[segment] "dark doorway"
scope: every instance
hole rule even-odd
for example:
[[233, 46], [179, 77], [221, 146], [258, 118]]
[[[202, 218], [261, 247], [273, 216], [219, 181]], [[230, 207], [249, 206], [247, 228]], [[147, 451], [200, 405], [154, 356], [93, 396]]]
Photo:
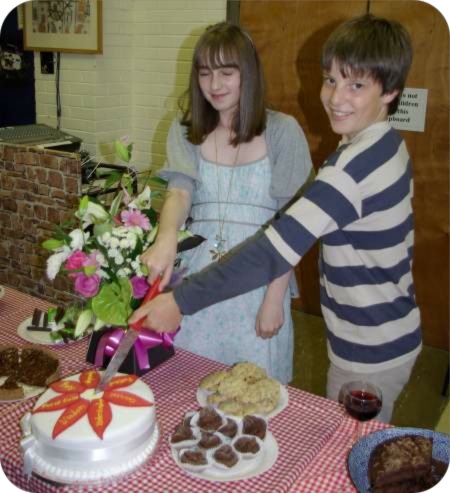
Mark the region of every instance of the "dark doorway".
[[18, 16], [17, 7], [8, 14], [1, 27], [0, 38], [0, 127], [36, 123], [35, 98], [34, 59], [34, 51], [23, 51], [23, 35], [22, 30], [18, 28]]

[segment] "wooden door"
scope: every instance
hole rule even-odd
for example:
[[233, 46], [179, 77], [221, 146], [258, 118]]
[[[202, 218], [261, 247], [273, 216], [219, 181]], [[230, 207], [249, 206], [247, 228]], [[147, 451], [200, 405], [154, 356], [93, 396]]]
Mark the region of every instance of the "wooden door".
[[[415, 194], [414, 203], [416, 230], [414, 265], [417, 299], [421, 310], [425, 342], [432, 346], [448, 348], [449, 314], [449, 271], [448, 252], [449, 199], [448, 92], [448, 27], [442, 15], [429, 4], [412, 0], [391, 2], [378, 0], [366, 1], [278, 0], [272, 1], [240, 0], [240, 23], [251, 33], [262, 59], [267, 81], [269, 103], [273, 108], [294, 115], [305, 132], [310, 148], [315, 168], [336, 148], [339, 139], [330, 129], [327, 118], [320, 104], [319, 93], [321, 84], [320, 53], [323, 43], [333, 29], [344, 20], [369, 12], [400, 21], [412, 35], [414, 52], [413, 66], [406, 85], [415, 88], [427, 88], [429, 92], [425, 132], [402, 132], [404, 136], [413, 161], [415, 181]], [[301, 299], [292, 305], [314, 315], [320, 312], [318, 274], [317, 263], [318, 247], [314, 247], [295, 270], [301, 292]]]

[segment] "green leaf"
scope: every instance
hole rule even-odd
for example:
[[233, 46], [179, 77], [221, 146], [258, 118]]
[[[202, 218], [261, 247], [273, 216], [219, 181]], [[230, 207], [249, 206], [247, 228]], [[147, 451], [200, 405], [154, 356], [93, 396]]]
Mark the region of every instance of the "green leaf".
[[52, 307], [47, 310], [48, 323], [50, 323], [54, 321], [57, 311], [57, 309], [53, 307]]
[[78, 211], [80, 212], [81, 216], [87, 208], [89, 203], [89, 196], [86, 195], [82, 197], [82, 198], [80, 201]]
[[156, 176], [149, 178], [149, 182], [153, 182], [158, 184], [162, 186], [166, 186], [167, 185], [167, 181], [157, 176]]
[[116, 216], [119, 210], [119, 208], [122, 202], [123, 196], [124, 195], [123, 190], [120, 190], [116, 195], [113, 200], [110, 207], [110, 213], [112, 217]]
[[145, 209], [141, 211], [141, 212], [147, 216], [152, 226], [155, 226], [158, 221], [158, 216], [156, 211], [152, 208], [148, 209]]
[[130, 150], [129, 146], [125, 147], [123, 143], [119, 141], [115, 141], [114, 143], [115, 151], [119, 158], [127, 163], [130, 161], [131, 157]]
[[107, 189], [111, 187], [115, 184], [119, 182], [120, 182], [121, 178], [122, 178], [122, 174], [116, 171], [112, 171], [107, 177], [104, 184], [104, 188]]
[[101, 319], [97, 318], [95, 321], [93, 329], [94, 332], [99, 330], [106, 325], [105, 324]]
[[40, 245], [44, 248], [48, 250], [54, 250], [64, 245], [64, 241], [52, 238], [47, 240], [46, 240]]
[[151, 244], [153, 243], [157, 235], [158, 229], [159, 229], [159, 225], [154, 226], [147, 236], [147, 241]]
[[106, 232], [111, 232], [113, 228], [113, 227], [111, 223], [106, 222], [99, 224], [95, 224], [93, 230], [94, 236], [97, 238], [101, 236]]
[[83, 271], [86, 276], [89, 276], [94, 275], [97, 269], [98, 268], [94, 265], [83, 266]]
[[98, 294], [92, 299], [92, 308], [96, 317], [101, 319], [105, 324], [123, 327], [127, 327], [129, 318], [132, 312], [130, 305], [130, 301], [132, 296], [132, 288], [128, 279], [123, 278], [119, 278], [117, 282], [110, 283], [103, 286]]
[[74, 337], [77, 338], [81, 337], [85, 332], [88, 328], [93, 318], [93, 314], [92, 310], [83, 310], [80, 314], [76, 323], [76, 325], [74, 333]]

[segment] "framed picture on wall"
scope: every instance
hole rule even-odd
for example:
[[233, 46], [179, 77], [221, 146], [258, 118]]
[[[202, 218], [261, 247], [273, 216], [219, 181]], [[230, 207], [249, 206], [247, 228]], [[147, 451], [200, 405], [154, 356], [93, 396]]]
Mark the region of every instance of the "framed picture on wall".
[[23, 4], [23, 25], [24, 49], [29, 50], [53, 52], [93, 53], [102, 53], [102, 0], [32, 0]]

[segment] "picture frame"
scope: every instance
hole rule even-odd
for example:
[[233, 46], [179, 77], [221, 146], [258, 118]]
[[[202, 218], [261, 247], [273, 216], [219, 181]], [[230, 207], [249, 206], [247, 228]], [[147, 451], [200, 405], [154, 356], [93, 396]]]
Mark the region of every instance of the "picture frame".
[[94, 54], [99, 54], [103, 52], [102, 37], [102, 0], [32, 0], [23, 4], [23, 28], [24, 50]]

